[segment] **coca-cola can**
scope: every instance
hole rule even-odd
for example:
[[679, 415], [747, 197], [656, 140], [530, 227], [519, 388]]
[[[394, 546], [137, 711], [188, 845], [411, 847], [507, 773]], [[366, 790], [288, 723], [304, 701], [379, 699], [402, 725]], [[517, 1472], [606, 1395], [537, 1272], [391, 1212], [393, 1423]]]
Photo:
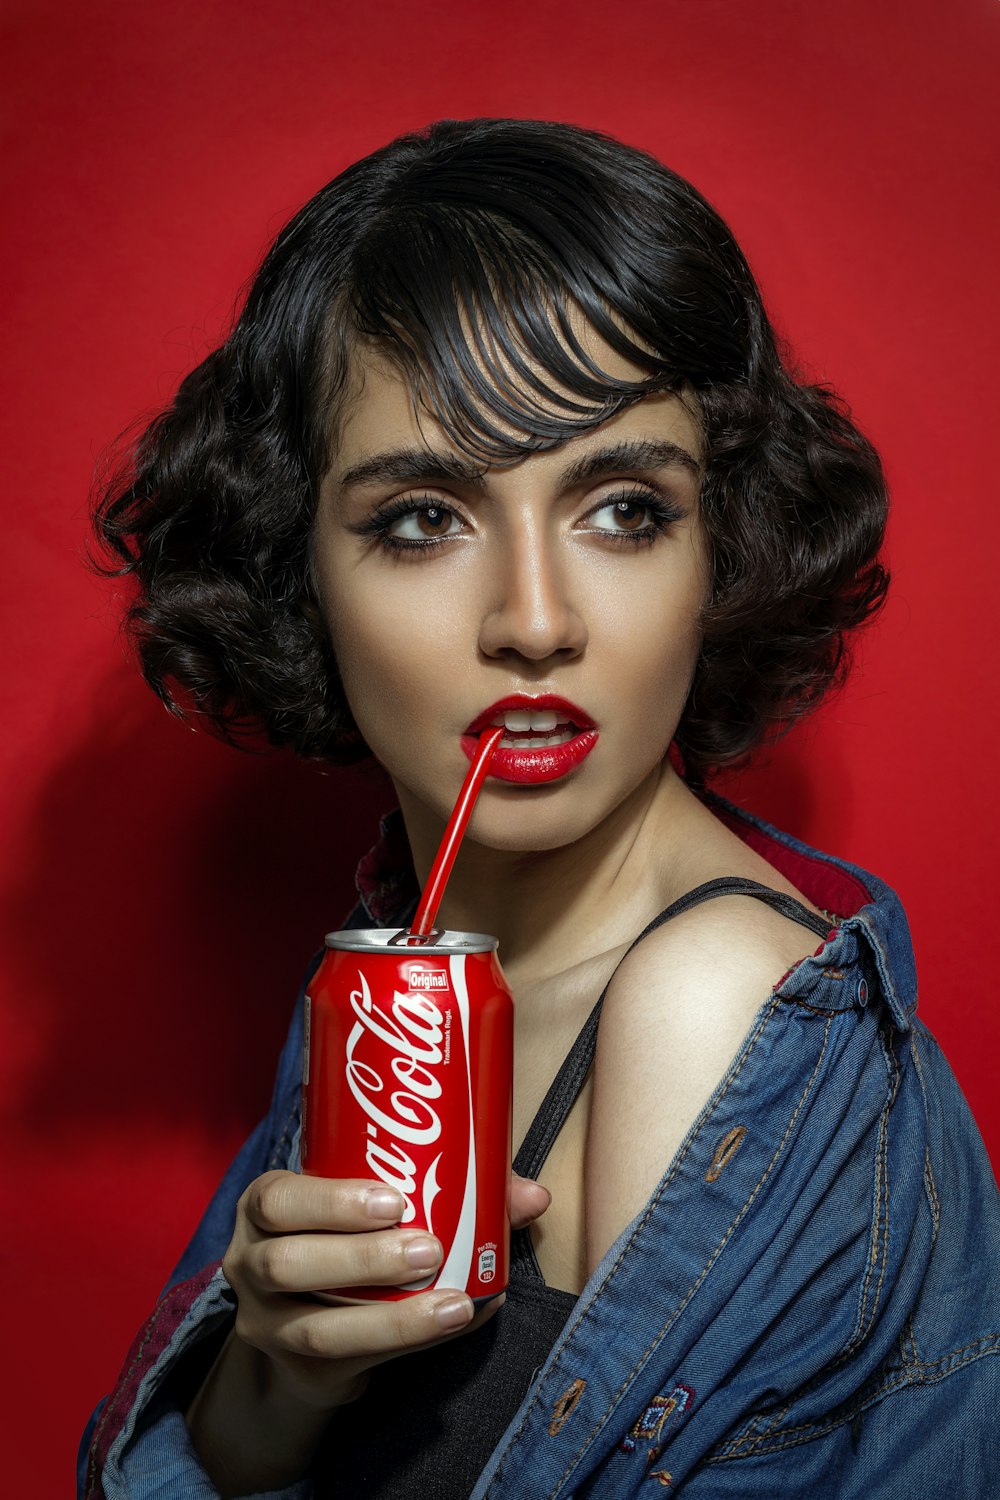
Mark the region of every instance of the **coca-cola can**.
[[329, 1289], [335, 1300], [354, 1302], [396, 1300], [433, 1288], [456, 1288], [482, 1304], [507, 1288], [509, 1262], [513, 1047], [513, 1004], [497, 958], [495, 937], [449, 930], [417, 940], [404, 931], [360, 930], [328, 934], [325, 955], [307, 990], [304, 1025], [302, 1171], [332, 1178], [377, 1178], [400, 1191], [406, 1204], [400, 1225], [426, 1230], [442, 1241], [443, 1259], [438, 1271], [404, 1285]]

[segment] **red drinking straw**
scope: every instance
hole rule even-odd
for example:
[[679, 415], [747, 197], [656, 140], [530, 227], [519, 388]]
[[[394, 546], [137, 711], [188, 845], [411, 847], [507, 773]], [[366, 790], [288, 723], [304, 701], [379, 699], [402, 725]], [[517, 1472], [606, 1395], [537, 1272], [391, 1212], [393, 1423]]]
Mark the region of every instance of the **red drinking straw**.
[[413, 937], [425, 938], [431, 934], [442, 897], [470, 817], [487, 774], [495, 751], [506, 731], [503, 726], [492, 728], [483, 734], [448, 822], [409, 931]]

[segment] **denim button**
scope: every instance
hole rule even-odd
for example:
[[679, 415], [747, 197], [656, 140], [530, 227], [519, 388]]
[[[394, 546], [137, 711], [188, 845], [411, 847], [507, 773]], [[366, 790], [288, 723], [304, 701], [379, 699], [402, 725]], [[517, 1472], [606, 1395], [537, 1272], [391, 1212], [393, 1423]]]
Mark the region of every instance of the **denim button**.
[[857, 981], [856, 996], [857, 1004], [862, 1008], [866, 1007], [868, 1002], [868, 989], [866, 980], [862, 977]]

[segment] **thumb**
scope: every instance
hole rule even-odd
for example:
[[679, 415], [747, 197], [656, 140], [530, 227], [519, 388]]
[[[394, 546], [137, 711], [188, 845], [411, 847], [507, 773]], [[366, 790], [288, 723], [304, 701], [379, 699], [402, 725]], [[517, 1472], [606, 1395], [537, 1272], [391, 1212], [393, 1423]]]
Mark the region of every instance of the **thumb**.
[[551, 1192], [536, 1181], [512, 1173], [510, 1199], [512, 1228], [521, 1229], [541, 1216], [546, 1210], [551, 1202]]

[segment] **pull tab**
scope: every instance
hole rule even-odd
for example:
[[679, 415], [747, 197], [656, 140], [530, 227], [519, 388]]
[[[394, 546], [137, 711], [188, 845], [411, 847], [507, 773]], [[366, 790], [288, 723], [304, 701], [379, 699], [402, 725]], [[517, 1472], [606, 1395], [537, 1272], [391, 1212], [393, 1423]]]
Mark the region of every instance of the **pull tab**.
[[388, 940], [387, 946], [395, 947], [426, 946], [434, 946], [439, 943], [444, 935], [443, 931], [435, 929], [423, 936], [414, 936], [410, 929], [402, 929]]

